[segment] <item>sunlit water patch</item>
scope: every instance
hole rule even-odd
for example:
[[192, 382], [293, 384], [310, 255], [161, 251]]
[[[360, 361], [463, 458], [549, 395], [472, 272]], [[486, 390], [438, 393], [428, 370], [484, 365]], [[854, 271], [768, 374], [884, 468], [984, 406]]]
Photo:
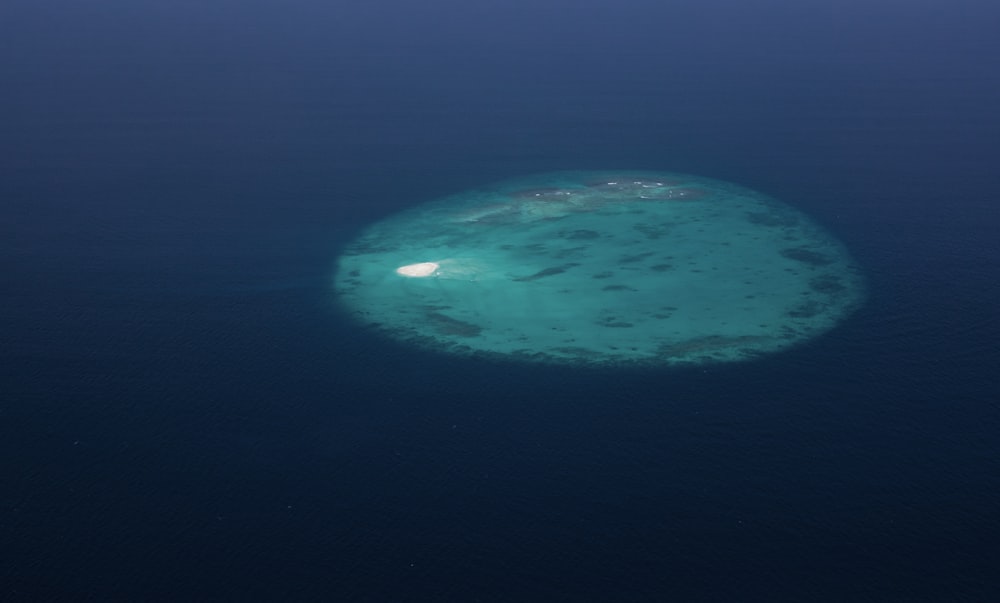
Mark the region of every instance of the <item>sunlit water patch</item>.
[[507, 181], [412, 208], [368, 228], [342, 253], [334, 283], [345, 310], [376, 330], [416, 345], [456, 353], [545, 362], [599, 364], [680, 364], [744, 360], [794, 345], [827, 331], [859, 305], [864, 297], [861, 273], [842, 245], [804, 214], [761, 193], [721, 181], [681, 174], [641, 172], [569, 172], [540, 175]]

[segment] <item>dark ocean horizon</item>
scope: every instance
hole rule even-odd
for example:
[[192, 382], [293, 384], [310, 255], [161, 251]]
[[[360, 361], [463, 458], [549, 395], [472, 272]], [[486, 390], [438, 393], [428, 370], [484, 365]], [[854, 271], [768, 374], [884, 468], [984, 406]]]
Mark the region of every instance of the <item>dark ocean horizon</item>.
[[[1000, 9], [989, 2], [650, 2], [432, 3], [372, 2], [14, 2], [0, 7], [0, 321], [0, 601], [1000, 601], [1000, 210]], [[592, 169], [670, 170], [725, 180], [766, 193], [807, 214], [843, 242], [865, 272], [866, 303], [829, 334], [752, 362], [651, 370], [555, 367], [450, 356], [389, 341], [345, 316], [332, 289], [338, 255], [365, 227], [406, 208], [494, 181], [541, 172]]]

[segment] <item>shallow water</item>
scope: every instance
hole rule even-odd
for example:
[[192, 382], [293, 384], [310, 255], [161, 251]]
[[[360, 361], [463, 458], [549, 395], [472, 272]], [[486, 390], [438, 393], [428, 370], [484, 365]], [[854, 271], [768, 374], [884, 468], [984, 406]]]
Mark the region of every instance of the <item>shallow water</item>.
[[372, 226], [346, 248], [338, 260], [334, 286], [346, 314], [382, 333], [426, 348], [502, 361], [532, 361], [581, 365], [651, 366], [751, 360], [827, 332], [864, 302], [863, 272], [838, 241], [792, 207], [745, 188], [710, 179], [672, 173], [582, 172], [535, 175], [456, 194], [412, 209]]
[[[668, 12], [648, 5], [511, 8], [366, 4], [362, 6], [181, 4], [49, 10], [14, 1], [0, 21], [6, 93], [0, 97], [3, 296], [0, 392], [2, 503], [0, 585], [3, 600], [690, 601], [991, 601], [1000, 594], [998, 351], [1000, 286], [996, 165], [1000, 157], [994, 9], [969, 1], [947, 9], [866, 2], [828, 15], [822, 7], [677, 5]], [[835, 329], [788, 351], [740, 364], [635, 371], [520, 365], [444, 355], [379, 338], [341, 313], [330, 284], [337, 258], [367, 226], [425, 201], [501, 179], [557, 169], [675, 170], [739, 183], [794, 205], [843, 242], [866, 273], [868, 301]]]

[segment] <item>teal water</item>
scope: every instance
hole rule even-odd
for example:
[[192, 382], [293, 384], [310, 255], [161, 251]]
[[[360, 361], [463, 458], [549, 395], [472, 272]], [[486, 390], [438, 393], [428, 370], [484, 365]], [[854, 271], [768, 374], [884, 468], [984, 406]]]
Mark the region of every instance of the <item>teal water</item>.
[[378, 331], [426, 348], [509, 360], [651, 366], [745, 360], [789, 347], [832, 329], [862, 303], [864, 292], [862, 271], [839, 242], [799, 211], [759, 193], [720, 181], [678, 174], [647, 172], [580, 172], [526, 177], [419, 206], [367, 228], [340, 257], [334, 287], [347, 313]]

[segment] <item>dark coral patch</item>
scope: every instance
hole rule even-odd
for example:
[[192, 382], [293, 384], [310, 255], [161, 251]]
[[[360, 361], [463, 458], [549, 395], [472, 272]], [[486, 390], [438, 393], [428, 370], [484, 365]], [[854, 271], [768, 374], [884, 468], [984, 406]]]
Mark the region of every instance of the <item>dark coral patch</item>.
[[615, 285], [609, 285], [602, 288], [603, 291], [638, 291], [631, 287], [624, 285], [617, 284]]
[[648, 239], [658, 239], [669, 234], [673, 226], [674, 223], [666, 222], [659, 224], [652, 224], [640, 223], [633, 226], [634, 229], [642, 234]]
[[600, 233], [596, 231], [583, 229], [577, 229], [579, 230], [565, 231], [559, 231], [558, 236], [564, 239], [573, 240], [590, 240], [600, 238]]
[[569, 263], [561, 266], [546, 268], [528, 276], [513, 278], [512, 280], [516, 282], [527, 282], [562, 273], [571, 268], [580, 265], [576, 263]]
[[635, 326], [631, 323], [620, 321], [615, 321], [613, 322], [609, 322], [603, 323], [603, 327], [614, 328], [631, 328]]
[[634, 254], [623, 256], [619, 258], [619, 264], [634, 263], [639, 262], [648, 258], [651, 256], [655, 255], [655, 252], [643, 252], [645, 253]]
[[813, 300], [809, 300], [801, 303], [789, 310], [786, 315], [792, 318], [811, 318], [823, 311], [823, 305]]
[[480, 335], [483, 329], [480, 326], [457, 319], [435, 311], [427, 311], [424, 315], [427, 320], [436, 332], [442, 335], [465, 337], [476, 337]]
[[732, 348], [767, 342], [771, 337], [750, 335], [738, 336], [708, 335], [673, 343], [665, 343], [658, 346], [657, 352], [660, 357], [683, 357], [695, 354], [712, 354]]
[[757, 225], [773, 227], [790, 227], [794, 226], [799, 222], [796, 216], [775, 211], [767, 212], [747, 212], [745, 215], [748, 222]]
[[811, 266], [818, 267], [826, 266], [834, 262], [830, 257], [822, 253], [814, 251], [805, 247], [796, 247], [794, 248], [788, 248], [784, 249], [779, 252], [783, 257], [806, 264]]
[[819, 293], [830, 295], [836, 295], [844, 292], [847, 288], [839, 277], [832, 275], [826, 275], [809, 280], [809, 284], [811, 289]]

